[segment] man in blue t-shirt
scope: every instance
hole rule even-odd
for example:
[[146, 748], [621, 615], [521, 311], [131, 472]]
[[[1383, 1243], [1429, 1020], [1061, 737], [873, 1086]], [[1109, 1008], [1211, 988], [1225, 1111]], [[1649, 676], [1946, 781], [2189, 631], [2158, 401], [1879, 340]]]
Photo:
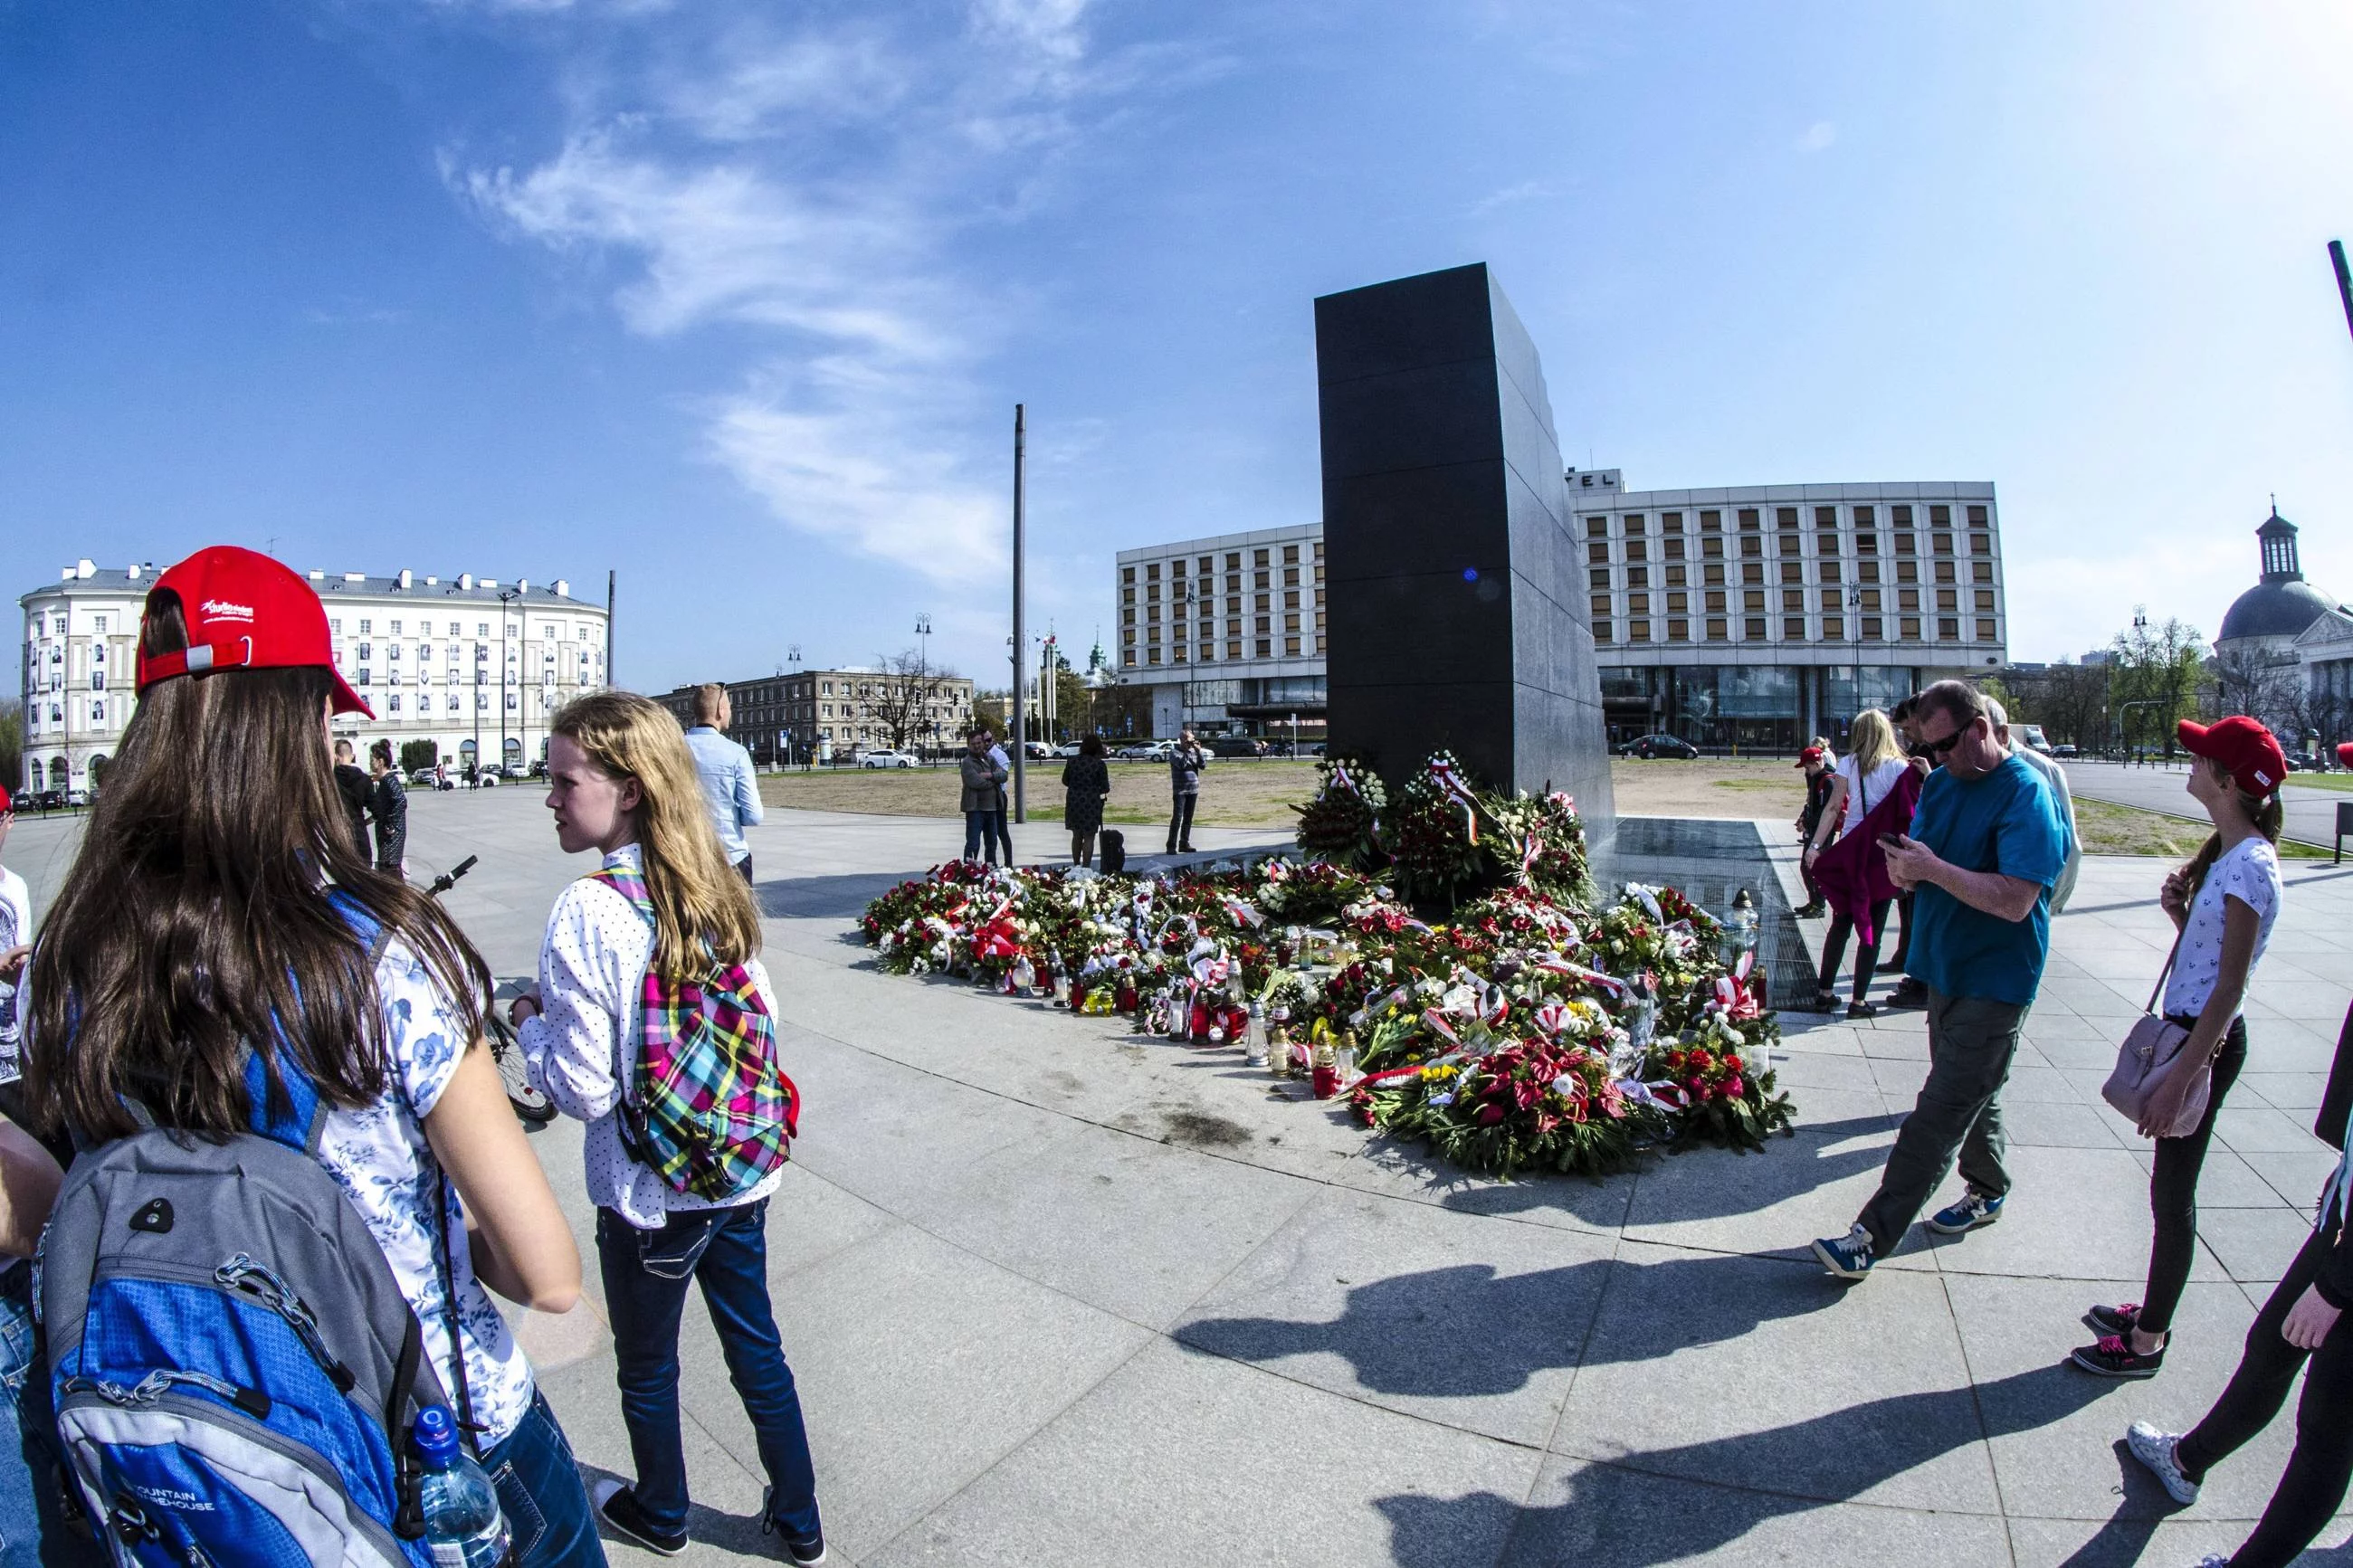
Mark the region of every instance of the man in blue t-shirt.
[[2000, 1096], [2048, 954], [2050, 890], [2064, 866], [2069, 841], [2065, 822], [2040, 773], [2004, 750], [1981, 697], [1965, 682], [1950, 679], [1929, 686], [1916, 699], [1921, 750], [1936, 767], [1924, 785], [1910, 835], [1883, 839], [1892, 880], [1915, 893], [1909, 972], [1926, 984], [1931, 1071], [1888, 1159], [1880, 1186], [1846, 1237], [1815, 1241], [1816, 1256], [1841, 1279], [1859, 1279], [1896, 1246], [1957, 1161], [1968, 1189], [1961, 1200], [1929, 1217], [1928, 1226], [1941, 1234], [1957, 1234], [1998, 1220], [2011, 1182], [2005, 1169]]

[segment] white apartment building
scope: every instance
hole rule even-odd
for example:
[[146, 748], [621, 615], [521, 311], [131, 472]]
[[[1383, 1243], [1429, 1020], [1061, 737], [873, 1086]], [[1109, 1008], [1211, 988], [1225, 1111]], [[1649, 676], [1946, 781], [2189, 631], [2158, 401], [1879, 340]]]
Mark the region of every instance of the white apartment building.
[[[376, 710], [373, 721], [348, 714], [336, 720], [336, 734], [352, 738], [362, 752], [380, 737], [396, 747], [427, 740], [454, 773], [474, 762], [521, 763], [544, 756], [548, 718], [572, 697], [607, 685], [609, 632], [606, 605], [573, 599], [564, 579], [539, 585], [484, 578], [312, 573], [307, 576], [326, 606], [338, 668]], [[159, 570], [151, 563], [104, 570], [86, 559], [65, 570], [59, 583], [25, 594], [22, 684], [26, 702], [25, 789], [87, 790], [95, 787], [135, 707], [135, 647], [140, 614]]]
[[[1849, 720], [1947, 676], [1981, 677], [2008, 662], [2006, 607], [1996, 488], [1989, 481], [1804, 484], [1628, 492], [1620, 469], [1568, 470], [1566, 479], [1578, 580], [1559, 584], [1560, 598], [1588, 608], [1610, 742], [1670, 731], [1703, 746], [1791, 752], [1818, 733], [1842, 743]], [[1325, 715], [1324, 548], [1321, 524], [1190, 540], [1118, 553], [1119, 680], [1153, 688], [1155, 731], [1282, 734], [1291, 713], [1320, 738]]]
[[1701, 745], [1791, 751], [1817, 733], [1842, 742], [1847, 721], [1864, 707], [1883, 707], [1937, 678], [1983, 676], [2007, 662], [2006, 612], [1995, 486], [1985, 481], [1813, 484], [1627, 491], [1619, 469], [1569, 470], [1566, 479], [1585, 580], [1562, 593], [1586, 595], [1612, 744], [1653, 731], [1672, 732]]
[[1202, 733], [1289, 735], [1293, 719], [1301, 734], [1322, 737], [1326, 714], [1324, 531], [1321, 522], [1196, 539], [1118, 552], [1115, 570], [1119, 630], [1117, 680], [1153, 689], [1153, 733], [1171, 737], [1187, 724]]

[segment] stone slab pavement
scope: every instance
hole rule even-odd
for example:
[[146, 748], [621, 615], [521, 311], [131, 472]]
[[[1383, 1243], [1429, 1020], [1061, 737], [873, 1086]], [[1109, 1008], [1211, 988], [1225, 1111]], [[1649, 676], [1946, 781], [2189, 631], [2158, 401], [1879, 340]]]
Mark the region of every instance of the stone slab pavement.
[[[1840, 1288], [1805, 1253], [1859, 1208], [1926, 1068], [1919, 1014], [1863, 1022], [1784, 1014], [1798, 1133], [1760, 1156], [1693, 1152], [1611, 1181], [1475, 1181], [1358, 1132], [1336, 1111], [1239, 1063], [950, 983], [876, 974], [850, 922], [871, 892], [949, 850], [947, 823], [778, 812], [753, 837], [789, 1058], [808, 1113], [770, 1225], [773, 1292], [808, 1415], [835, 1561], [859, 1568], [931, 1564], [1622, 1565], [1664, 1563], [2187, 1564], [2241, 1540], [2284, 1463], [2288, 1419], [2215, 1474], [2196, 1508], [2173, 1509], [2120, 1450], [2130, 1420], [2193, 1421], [2226, 1379], [2253, 1311], [2295, 1245], [2329, 1158], [2306, 1130], [2353, 984], [2353, 871], [2293, 865], [2288, 904], [2250, 1005], [2254, 1058], [2225, 1111], [2204, 1185], [2200, 1247], [2172, 1361], [2154, 1383], [2100, 1384], [2062, 1365], [2088, 1304], [2136, 1297], [2147, 1251], [2146, 1146], [2096, 1099], [2111, 1051], [2164, 955], [2156, 861], [2088, 863], [2010, 1089], [2018, 1191], [2001, 1225], [1948, 1243], [1914, 1239], [1867, 1282]], [[482, 856], [450, 903], [501, 975], [529, 970], [547, 902], [586, 863], [560, 857], [532, 790], [419, 800], [412, 820], [413, 872]], [[689, 1312], [683, 1360], [696, 1563], [765, 1561], [755, 1448], [705, 1320]], [[521, 1314], [518, 1330], [587, 1469], [629, 1473], [593, 1266], [589, 1300], [564, 1318]], [[534, 1137], [585, 1249], [592, 1243], [575, 1131], [562, 1124]], [[45, 899], [70, 850], [70, 828], [31, 821], [6, 847]], [[2342, 1518], [2308, 1562], [2348, 1562]], [[1020, 838], [1023, 853], [1050, 851], [1052, 827]]]

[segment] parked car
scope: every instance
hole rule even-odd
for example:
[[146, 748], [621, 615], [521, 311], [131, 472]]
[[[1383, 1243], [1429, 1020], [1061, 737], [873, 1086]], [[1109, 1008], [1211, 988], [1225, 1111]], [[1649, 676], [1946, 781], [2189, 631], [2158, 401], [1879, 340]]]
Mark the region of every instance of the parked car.
[[500, 777], [507, 781], [522, 782], [529, 779], [532, 775], [531, 770], [522, 763], [508, 763], [498, 770]]
[[1046, 760], [1057, 756], [1057, 750], [1052, 744], [1039, 741], [1030, 741], [1024, 743], [1026, 753], [1029, 758], [1034, 760]]
[[1266, 741], [1248, 736], [1221, 736], [1210, 739], [1209, 747], [1212, 755], [1222, 758], [1256, 758], [1267, 756], [1271, 751]]
[[1052, 754], [1057, 759], [1072, 759], [1082, 754], [1080, 743], [1076, 742], [1069, 742], [1053, 748]]
[[1696, 759], [1700, 754], [1697, 747], [1681, 737], [1669, 733], [1660, 732], [1641, 736], [1621, 744], [1619, 748], [1619, 755], [1641, 759], [1669, 757], [1685, 760]]
[[2064, 759], [2075, 758], [2080, 755], [2079, 748], [2072, 742], [2061, 742], [2051, 747], [2051, 753], [2054, 758]]
[[66, 792], [51, 789], [38, 792], [30, 797], [29, 803], [37, 810], [45, 812], [65, 808], [66, 803]]
[[909, 753], [888, 750], [877, 750], [865, 752], [860, 759], [859, 766], [869, 769], [912, 769], [917, 765], [916, 759]]
[[2284, 759], [2290, 771], [2326, 771], [2327, 763], [2325, 758], [2319, 753], [2307, 751], [2296, 751], [2284, 752]]
[[82, 789], [70, 789], [65, 793], [64, 804], [70, 808], [85, 807], [90, 804], [90, 792]]
[[1173, 742], [1137, 742], [1120, 749], [1116, 754], [1120, 760], [1150, 762], [1161, 760], [1174, 745]]

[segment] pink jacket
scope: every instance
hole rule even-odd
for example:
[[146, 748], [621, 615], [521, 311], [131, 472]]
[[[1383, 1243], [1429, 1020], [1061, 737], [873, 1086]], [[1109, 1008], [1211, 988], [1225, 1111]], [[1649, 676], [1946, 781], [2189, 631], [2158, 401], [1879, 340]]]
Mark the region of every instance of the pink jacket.
[[1871, 914], [1873, 904], [1895, 898], [1897, 891], [1888, 874], [1885, 859], [1878, 842], [1881, 835], [1910, 833], [1923, 782], [1918, 768], [1906, 766], [1887, 795], [1873, 805], [1857, 827], [1818, 856], [1813, 867], [1815, 884], [1833, 911], [1850, 917], [1859, 941], [1868, 945], [1877, 940]]

